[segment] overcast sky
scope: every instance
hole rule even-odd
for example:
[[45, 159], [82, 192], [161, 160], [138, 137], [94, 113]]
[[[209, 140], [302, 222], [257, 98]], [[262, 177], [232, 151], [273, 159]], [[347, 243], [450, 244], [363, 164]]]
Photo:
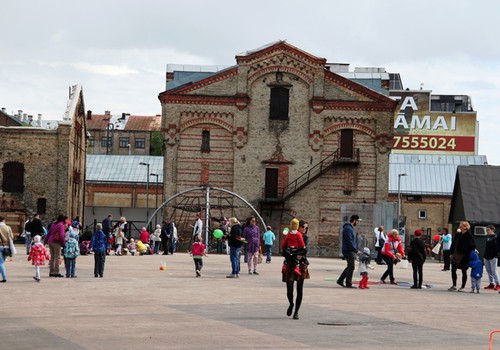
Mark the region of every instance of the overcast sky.
[[61, 0], [0, 0], [0, 9], [2, 28], [0, 32], [0, 107], [5, 107], [10, 114], [20, 109], [31, 115], [42, 113], [45, 119], [60, 119], [65, 111], [69, 85], [82, 84], [84, 92], [85, 108], [98, 115], [109, 109], [114, 115], [125, 112], [137, 115], [153, 115], [162, 113], [157, 94], [165, 90], [166, 64], [235, 65], [235, 55], [277, 40], [283, 40], [315, 56], [326, 58], [328, 62], [350, 63], [351, 67], [385, 67], [387, 71], [400, 73], [405, 88], [419, 89], [421, 83], [434, 94], [459, 94], [470, 95], [480, 123], [479, 154], [487, 155], [490, 164], [500, 165], [499, 139], [500, 121], [497, 117], [500, 106], [500, 64], [499, 25], [500, 1], [424, 0], [416, 1], [386, 0], [337, 1], [329, 0], [300, 1], [296, 0], [232, 1], [100, 0], [73, 1]]

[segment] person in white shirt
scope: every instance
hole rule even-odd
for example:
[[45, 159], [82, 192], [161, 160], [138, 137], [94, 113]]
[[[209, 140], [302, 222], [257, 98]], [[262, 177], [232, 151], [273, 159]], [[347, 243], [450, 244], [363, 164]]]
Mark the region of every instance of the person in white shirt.
[[383, 226], [379, 226], [374, 229], [375, 237], [376, 238], [375, 243], [375, 249], [377, 252], [377, 256], [375, 260], [375, 262], [379, 265], [383, 265], [384, 263], [382, 259], [381, 251], [387, 238], [387, 236], [384, 231], [384, 227]]
[[196, 237], [196, 235], [200, 235], [200, 237], [202, 237], [203, 225], [200, 215], [197, 214], [195, 218], [195, 224], [193, 227], [193, 240], [194, 242], [194, 237]]
[[452, 241], [452, 236], [448, 229], [449, 228], [442, 228], [442, 236], [440, 242], [442, 244], [443, 254], [444, 266], [442, 270], [443, 271], [449, 271], [450, 269], [450, 256], [451, 250], [450, 252]]

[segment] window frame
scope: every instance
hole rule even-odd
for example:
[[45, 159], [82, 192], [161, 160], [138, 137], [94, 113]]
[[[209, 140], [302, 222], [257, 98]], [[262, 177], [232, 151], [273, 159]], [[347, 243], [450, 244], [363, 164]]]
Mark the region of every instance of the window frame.
[[145, 149], [146, 147], [146, 139], [144, 138], [135, 138], [134, 143], [134, 147], [140, 149]]
[[270, 120], [285, 121], [289, 121], [289, 109], [290, 93], [290, 89], [282, 86], [274, 86], [270, 88], [269, 118]]
[[128, 148], [130, 143], [130, 137], [119, 137], [119, 148]]

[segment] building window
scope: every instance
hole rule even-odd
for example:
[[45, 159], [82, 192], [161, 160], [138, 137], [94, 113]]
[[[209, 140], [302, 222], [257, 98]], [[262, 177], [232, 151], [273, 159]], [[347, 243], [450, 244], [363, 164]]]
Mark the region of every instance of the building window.
[[208, 130], [203, 130], [202, 133], [202, 137], [201, 152], [210, 152], [210, 131]]
[[289, 89], [282, 87], [271, 87], [270, 108], [270, 114], [269, 118], [272, 120], [288, 120], [289, 118], [288, 114], [289, 110]]
[[130, 139], [129, 137], [120, 137], [119, 140], [119, 147], [122, 148], [127, 148], [129, 147]]
[[112, 143], [111, 138], [105, 137], [105, 136], [101, 138], [101, 147], [112, 147]]
[[90, 137], [89, 135], [88, 142], [88, 146], [90, 147], [94, 147], [95, 140], [93, 135], [91, 135]]
[[145, 138], [136, 138], [135, 141], [135, 148], [145, 148]]
[[24, 164], [16, 162], [5, 162], [3, 168], [3, 179], [2, 188], [3, 192], [20, 193], [24, 192]]
[[418, 218], [421, 219], [426, 219], [427, 217], [427, 211], [425, 210], [418, 210]]
[[39, 198], [37, 201], [37, 213], [40, 214], [46, 214], [46, 199], [44, 198]]

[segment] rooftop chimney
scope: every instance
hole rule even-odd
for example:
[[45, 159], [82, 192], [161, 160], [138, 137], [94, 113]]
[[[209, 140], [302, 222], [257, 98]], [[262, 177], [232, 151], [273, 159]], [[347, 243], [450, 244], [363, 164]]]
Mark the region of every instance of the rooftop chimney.
[[87, 112], [87, 120], [91, 120], [92, 118], [92, 112], [93, 111], [89, 110]]
[[38, 114], [38, 115], [37, 125], [35, 126], [41, 127], [42, 125], [42, 114]]
[[111, 112], [109, 111], [105, 111], [105, 116], [111, 116]]

